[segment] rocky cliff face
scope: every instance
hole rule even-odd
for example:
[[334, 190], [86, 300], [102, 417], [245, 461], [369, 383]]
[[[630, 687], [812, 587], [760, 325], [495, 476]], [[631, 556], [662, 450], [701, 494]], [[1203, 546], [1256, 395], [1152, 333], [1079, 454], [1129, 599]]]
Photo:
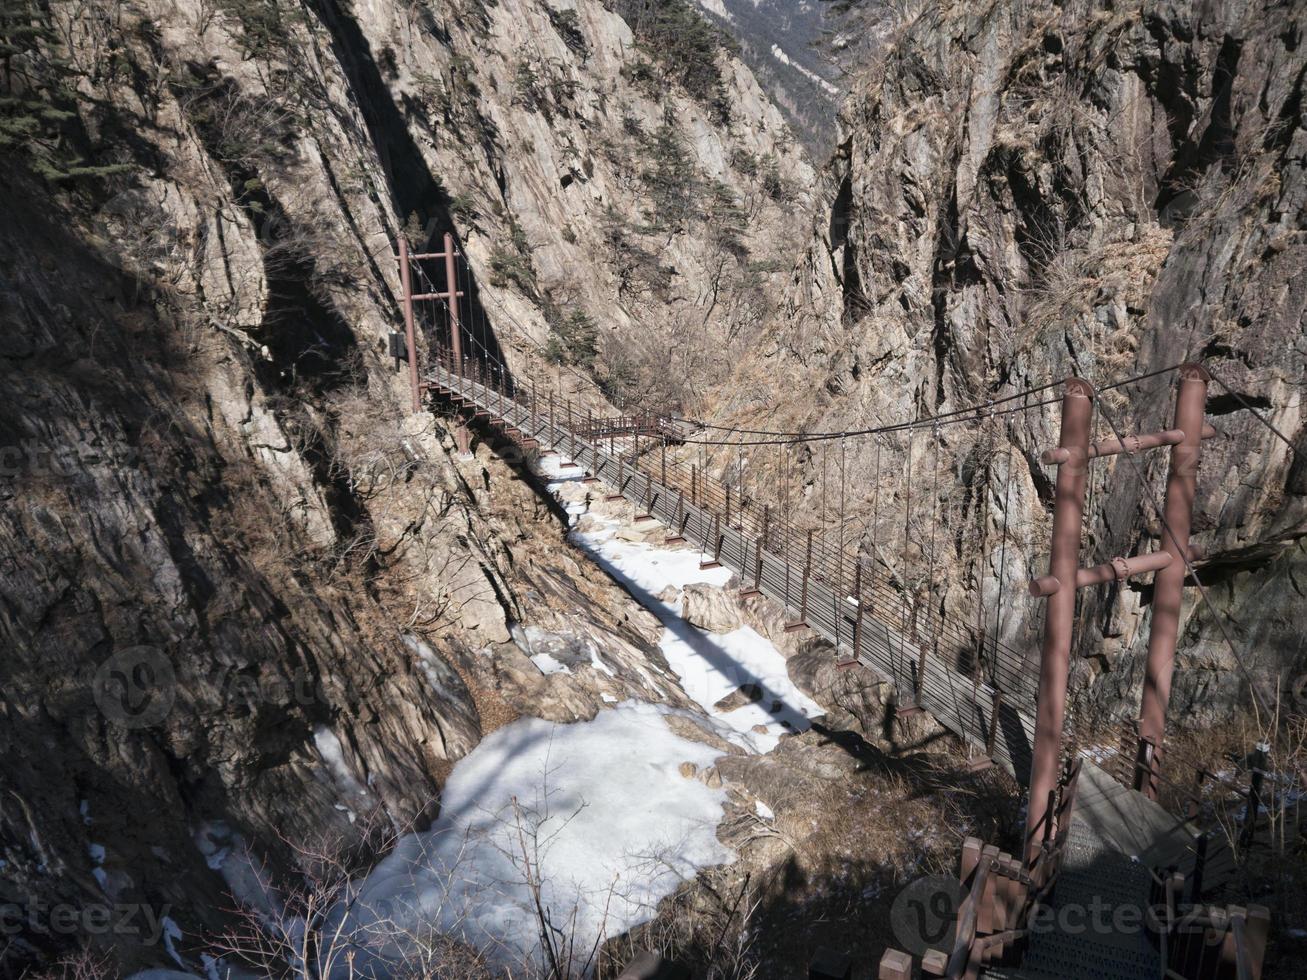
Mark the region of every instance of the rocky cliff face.
[[[1302, 481], [1305, 216], [1303, 11], [1283, 4], [999, 4], [909, 6], [900, 17], [875, 21], [882, 53], [858, 78], [840, 117], [844, 135], [835, 163], [823, 175], [828, 206], [773, 331], [721, 399], [725, 417], [839, 430], [935, 414], [1075, 374], [1103, 383], [1201, 358], [1223, 382], [1212, 387], [1208, 413], [1223, 435], [1205, 446], [1194, 535], [1211, 607], [1190, 589], [1174, 705], [1178, 719], [1204, 721], [1247, 699], [1248, 674], [1235, 663], [1212, 610], [1231, 616], [1233, 645], [1262, 684], [1302, 672], [1307, 652], [1293, 622], [1301, 616], [1307, 484]], [[861, 543], [884, 573], [919, 581], [934, 564], [940, 602], [975, 623], [969, 596], [982, 595], [989, 619], [1017, 646], [1033, 650], [1042, 611], [1020, 594], [1020, 581], [1046, 562], [1052, 472], [1038, 465], [1038, 449], [1056, 443], [1056, 407], [916, 436], [848, 441], [849, 508], [857, 519], [904, 513], [909, 455], [916, 469], [914, 519], [885, 521]], [[1138, 693], [1149, 612], [1149, 588], [1132, 585], [1086, 592], [1080, 609], [1080, 679], [1123, 715]], [[1154, 548], [1161, 535], [1149, 499], [1160, 496], [1166, 460], [1157, 454], [1140, 459], [1143, 483], [1127, 458], [1094, 464], [1085, 563]], [[1172, 402], [1170, 380], [1161, 379], [1102, 394], [1097, 437], [1110, 436], [1109, 416], [1125, 430], [1167, 428]], [[838, 451], [833, 447], [795, 458], [809, 502], [835, 498]], [[1244, 403], [1260, 409], [1297, 448], [1292, 450], [1253, 418]], [[778, 396], [750, 398], [756, 384]]]
[[837, 29], [836, 19], [831, 17], [828, 4], [811, 0], [697, 0], [702, 9], [724, 27], [740, 46], [740, 53], [818, 162], [826, 160], [835, 138], [835, 120], [841, 94], [839, 73], [823, 49], [828, 33]]
[[[642, 691], [653, 626], [604, 577], [560, 548], [563, 524], [524, 471], [497, 460], [483, 444], [459, 461], [441, 419], [404, 413], [405, 388], [385, 355], [385, 335], [398, 324], [393, 242], [405, 225], [418, 240], [452, 226], [461, 233], [493, 325], [520, 365], [577, 309], [595, 329], [592, 342], [561, 341], [562, 354], [617, 384], [640, 373], [621, 364], [626, 338], [650, 346], [692, 323], [701, 337], [726, 336], [759, 301], [807, 165], [745, 67], [714, 47], [695, 75], [601, 3], [305, 4], [228, 0], [216, 3], [5, 4], [0, 250], [3, 256], [0, 529], [4, 696], [0, 697], [0, 900], [23, 921], [2, 954], [7, 965], [75, 943], [87, 930], [50, 928], [49, 909], [107, 900], [169, 913], [189, 930], [214, 925], [223, 887], [193, 840], [220, 822], [281, 865], [289, 842], [333, 833], [364, 847], [355, 817], [378, 810], [391, 827], [420, 822], [435, 811], [442, 775], [489, 730], [525, 711], [565, 720]], [[599, 688], [547, 686], [511, 639], [523, 623], [565, 644], [600, 643], [620, 671]], [[133, 933], [95, 933], [125, 967], [158, 961]]]

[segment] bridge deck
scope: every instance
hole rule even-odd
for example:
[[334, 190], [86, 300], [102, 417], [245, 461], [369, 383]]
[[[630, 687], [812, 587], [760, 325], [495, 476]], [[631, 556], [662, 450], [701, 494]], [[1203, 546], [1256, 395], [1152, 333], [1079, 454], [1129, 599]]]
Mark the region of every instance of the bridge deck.
[[[688, 540], [695, 542], [750, 585], [757, 579], [759, 591], [793, 611], [800, 605], [803, 568], [764, 548], [759, 568], [759, 546], [716, 514], [685, 500], [684, 493], [665, 485], [627, 459], [583, 438], [559, 423], [555, 414], [536, 411], [495, 389], [439, 365], [427, 376], [430, 388], [446, 397], [458, 396], [492, 419], [497, 419], [565, 455]], [[867, 598], [856, 652], [853, 648], [858, 604], [820, 578], [810, 578], [807, 588], [806, 623], [812, 630], [883, 678], [953, 733], [983, 753], [987, 750], [995, 701], [995, 689], [972, 675], [953, 669], [942, 656], [930, 654], [931, 638], [910, 639], [910, 630], [876, 607], [875, 592]], [[997, 699], [999, 706], [991, 756], [994, 762], [1024, 782], [1029, 771], [1035, 724], [1022, 703], [1013, 706], [1010, 693], [1007, 700]]]
[[[1035, 929], [1020, 967], [986, 969], [985, 976], [999, 980], [1119, 980], [1162, 976], [1157, 939], [1149, 934], [1144, 919], [1152, 890], [1151, 868], [1172, 868], [1192, 876], [1196, 852], [1194, 831], [1155, 802], [1123, 786], [1088, 760], [1083, 761], [1066, 857], [1052, 899], [1048, 927]], [[1206, 869], [1209, 876], [1217, 871], [1210, 864]]]

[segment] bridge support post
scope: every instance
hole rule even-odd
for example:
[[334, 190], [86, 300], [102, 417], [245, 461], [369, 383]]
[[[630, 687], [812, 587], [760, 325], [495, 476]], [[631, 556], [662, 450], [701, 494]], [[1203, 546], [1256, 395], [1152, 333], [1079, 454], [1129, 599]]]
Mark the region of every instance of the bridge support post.
[[578, 468], [577, 455], [576, 421], [573, 414], [572, 399], [568, 398], [566, 404], [566, 432], [569, 450], [568, 459], [560, 463], [560, 468]]
[[1200, 459], [1209, 374], [1200, 365], [1188, 364], [1181, 367], [1174, 428], [1184, 431], [1183, 441], [1172, 447], [1164, 507], [1163, 550], [1172, 556], [1170, 564], [1156, 571], [1145, 679], [1141, 702], [1139, 736], [1153, 746], [1152, 768], [1148, 771], [1136, 769], [1135, 788], [1154, 800], [1157, 795], [1157, 774], [1161, 767], [1168, 706], [1182, 603], [1183, 584], [1186, 577], [1197, 469]]
[[411, 389], [411, 411], [416, 414], [421, 408], [419, 373], [416, 350], [416, 336], [413, 301], [411, 260], [406, 236], [400, 235], [398, 244], [401, 279], [403, 308], [405, 323], [408, 372]]
[[[761, 538], [757, 538], [755, 547], [752, 584], [745, 585], [738, 594], [740, 598], [747, 598], [761, 594], [760, 585], [761, 576], [762, 544]], [[741, 539], [743, 551], [743, 557], [741, 565], [741, 575], [742, 579], [748, 572], [750, 566], [749, 559], [749, 540], [742, 535]]]
[[681, 543], [685, 542], [684, 531], [685, 516], [684, 505], [684, 496], [683, 491], [677, 490], [677, 502], [670, 533], [665, 539], [665, 544]]
[[1088, 381], [1069, 379], [1063, 397], [1059, 447], [1068, 450], [1069, 458], [1057, 466], [1049, 573], [1064, 585], [1047, 598], [1045, 626], [1041, 657], [1024, 858], [1028, 867], [1034, 862], [1055, 817], [1047, 801], [1057, 788], [1075, 611], [1075, 580], [1079, 563], [1091, 419], [1094, 391]]
[[[454, 371], [456, 375], [463, 376], [463, 362], [460, 313], [459, 308], [455, 242], [452, 234], [447, 232], [444, 236], [444, 254], [446, 274], [446, 287], [450, 324], [450, 332]], [[453, 432], [458, 453], [465, 455], [470, 452], [470, 434], [465, 424], [460, 419]]]

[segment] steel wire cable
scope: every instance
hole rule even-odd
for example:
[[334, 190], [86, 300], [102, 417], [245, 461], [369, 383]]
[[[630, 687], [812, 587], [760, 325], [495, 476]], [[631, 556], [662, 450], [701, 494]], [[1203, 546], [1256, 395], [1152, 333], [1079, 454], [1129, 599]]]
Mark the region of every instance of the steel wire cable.
[[1223, 389], [1240, 403], [1242, 407], [1251, 413], [1257, 421], [1267, 428], [1276, 438], [1285, 443], [1294, 454], [1298, 455], [1298, 448], [1292, 441], [1226, 382], [1208, 367], [1204, 364], [1204, 368], [1208, 373]]
[[[789, 435], [793, 438], [741, 441], [711, 440], [685, 440], [693, 444], [699, 444], [702, 448], [711, 445], [793, 445], [821, 439], [838, 438], [842, 440], [852, 436], [904, 432], [910, 436], [915, 429], [930, 426], [935, 428], [956, 422], [973, 421], [977, 412], [977, 408], [968, 408], [887, 426], [827, 433], [773, 433], [777, 435]], [[1042, 400], [1034, 403], [1025, 402], [1029, 395], [1054, 388], [1058, 382], [987, 402], [982, 408], [989, 408], [989, 418], [1025, 411], [1050, 404], [1056, 404], [1057, 399]], [[1203, 600], [1212, 611], [1225, 643], [1246, 677], [1257, 708], [1258, 695], [1249, 670], [1243, 658], [1239, 655], [1222, 617], [1213, 604], [1192, 563], [1186, 555], [1185, 562], [1190, 575], [1198, 586]], [[481, 338], [473, 335], [468, 337], [483, 363], [492, 366], [491, 377], [498, 376], [500, 385], [506, 388], [509, 382], [506, 366], [500, 352], [491, 352]], [[1279, 439], [1296, 452], [1296, 448], [1291, 441], [1236, 392], [1222, 379], [1214, 375], [1214, 379]], [[1138, 463], [1131, 457], [1129, 461], [1150, 497], [1150, 501], [1168, 535], [1175, 541], [1174, 533], [1166, 521], [1161, 507], [1139, 468]], [[1112, 390], [1175, 370], [1175, 365], [1099, 387], [1099, 391]], [[997, 633], [1001, 631], [1001, 613], [1000, 622], [993, 638], [994, 642], [996, 667], [1009, 659], [1005, 655], [1015, 655], [1016, 651], [1012, 650], [998, 638]], [[781, 554], [789, 554], [793, 545], [793, 531], [789, 524], [789, 516], [787, 513], [781, 531]], [[443, 307], [448, 321], [452, 324], [451, 310], [445, 300], [437, 295], [430, 298], [434, 313]], [[907, 596], [892, 589], [887, 589], [873, 580], [873, 591], [886, 591], [900, 603], [911, 601]], [[415, 263], [419, 278], [426, 284], [428, 295], [439, 293], [419, 263]], [[1118, 439], [1122, 439], [1122, 431], [1108, 410], [1103, 409], [1102, 414]], [[959, 632], [952, 625], [942, 621], [935, 624], [937, 636]], [[748, 430], [710, 425], [713, 430], [735, 432], [741, 434], [761, 434], [766, 430]], [[1023, 404], [1015, 408], [995, 411], [993, 406], [1022, 398]], [[469, 300], [469, 310], [476, 310], [477, 304], [471, 303], [472, 288], [469, 281], [465, 294]], [[845, 591], [841, 572], [837, 571], [833, 581], [841, 591]], [[827, 557], [821, 553], [828, 550], [825, 542], [820, 542], [817, 555], [819, 559]], [[745, 513], [749, 509], [744, 504], [741, 515], [741, 527], [745, 525]], [[705, 483], [719, 484], [704, 473]], [[1024, 659], [1012, 662], [1013, 666], [1018, 668], [1024, 664]], [[674, 419], [695, 425], [697, 420]], [[1005, 530], [1004, 539], [1004, 552], [1006, 552], [1007, 534]], [[843, 556], [843, 548], [838, 548], [839, 561]], [[590, 388], [590, 383], [582, 377], [582, 381]], [[845, 522], [841, 521], [841, 536]], [[1025, 672], [1018, 670], [1018, 676], [1022, 676]], [[709, 486], [705, 485], [705, 491], [710, 490]], [[435, 321], [434, 314], [429, 323]], [[490, 336], [487, 329], [485, 336]]]
[[[968, 421], [992, 407], [1055, 388], [1065, 383], [1069, 378], [1062, 378], [1045, 384], [974, 405], [906, 422], [863, 429], [810, 433], [781, 430], [757, 430], [734, 426], [722, 426], [691, 418], [668, 414], [667, 419], [701, 428], [746, 435], [791, 436], [789, 440], [732, 441], [694, 440], [693, 444], [708, 446], [740, 445], [778, 445], [891, 432], [934, 423], [952, 424], [948, 420]], [[457, 233], [451, 233], [460, 255], [464, 260], [461, 264], [468, 284], [465, 294], [469, 300], [469, 309], [480, 311], [484, 335], [488, 337], [489, 333], [483, 302], [470, 303], [472, 290], [470, 264], [466, 262], [466, 251]], [[546, 361], [556, 361], [513, 316], [496, 303], [503, 318], [520, 332], [522, 338]], [[1097, 391], [1107, 391], [1173, 371], [1182, 365], [1176, 364], [1097, 387]], [[607, 401], [611, 401], [610, 396], [591, 379], [558, 360], [559, 368], [563, 367], [582, 385]], [[997, 413], [1004, 414], [1057, 403], [1058, 399], [1050, 399]], [[414, 263], [421, 276], [430, 286], [430, 281], [422, 271], [420, 263]], [[506, 369], [503, 359], [496, 357], [496, 362]], [[487, 344], [479, 343], [480, 347], [489, 354]], [[428, 292], [439, 292], [432, 286]], [[689, 444], [691, 440], [677, 440]]]
[[[673, 420], [700, 428], [746, 435], [785, 437], [835, 438], [898, 431], [909, 426], [926, 426], [934, 423], [949, 424], [948, 420], [961, 416], [957, 421], [972, 421], [989, 416], [994, 406], [1000, 405], [1062, 386], [1072, 378], [1068, 376], [1042, 385], [988, 400], [982, 404], [976, 404], [930, 416], [920, 417], [911, 421], [864, 429], [823, 432], [809, 432], [801, 430], [769, 430], [720, 425], [686, 417], [672, 416]], [[1096, 391], [1108, 391], [1175, 371], [1183, 364], [1179, 363], [1097, 387]], [[1060, 399], [1036, 402], [1028, 407], [1057, 403]], [[992, 414], [1006, 414], [1012, 411], [1024, 410], [1025, 405], [1020, 409], [1011, 409]]]

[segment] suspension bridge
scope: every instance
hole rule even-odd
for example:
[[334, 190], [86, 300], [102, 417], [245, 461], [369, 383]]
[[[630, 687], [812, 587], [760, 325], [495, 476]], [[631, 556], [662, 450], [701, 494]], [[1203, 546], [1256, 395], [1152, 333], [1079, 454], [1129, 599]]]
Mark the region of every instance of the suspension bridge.
[[[1014, 855], [968, 839], [958, 877], [963, 893], [950, 946], [919, 958], [890, 949], [878, 968], [883, 980], [905, 980], [920, 973], [949, 977], [1181, 978], [1259, 978], [1270, 920], [1265, 908], [1212, 905], [1232, 867], [1230, 850], [1194, 824], [1195, 808], [1176, 817], [1157, 802], [1163, 785], [1186, 791], [1162, 749], [1185, 579], [1197, 581], [1189, 535], [1202, 442], [1218, 434], [1203, 418], [1210, 374], [1198, 364], [1179, 365], [1104, 386], [1102, 390], [1175, 375], [1175, 425], [1157, 432], [1127, 433], [1086, 380], [1074, 378], [991, 400], [981, 405], [857, 432], [793, 433], [721, 427], [645, 409], [615, 417], [557, 386], [517, 380], [484, 323], [470, 330], [468, 312], [476, 290], [456, 239], [447, 235], [440, 252], [414, 253], [402, 239], [398, 251], [405, 324], [391, 339], [397, 367], [406, 361], [415, 412], [430, 396], [453, 414], [458, 447], [468, 449], [470, 427], [480, 427], [583, 471], [585, 481], [605, 485], [608, 499], [631, 501], [639, 521], [661, 523], [669, 541], [698, 547], [703, 567], [729, 567], [742, 596], [765, 596], [785, 610], [787, 631], [807, 630], [831, 644], [838, 668], [867, 670], [894, 690], [897, 718], [927, 713], [965, 745], [973, 773], [998, 766], [1029, 789], [1024, 848]], [[996, 417], [1061, 406], [1059, 443], [1043, 451], [1042, 463], [1056, 467], [1049, 572], [1030, 581], [1029, 593], [1047, 604], [1043, 647], [1035, 658], [1004, 644], [977, 601], [977, 615], [958, 615], [933, 589], [938, 487], [925, 494], [932, 511], [925, 596], [908, 587], [908, 575], [845, 546], [842, 521], [837, 541], [797, 521], [788, 500], [770, 501], [683, 458], [687, 446], [791, 446], [839, 437], [908, 438], [952, 425], [993, 426]], [[1152, 624], [1138, 726], [1107, 770], [1080, 754], [1067, 734], [1066, 704], [1077, 590], [1153, 574]], [[1161, 549], [1084, 567], [1081, 558], [1087, 475], [1094, 460], [1121, 455], [1137, 470], [1136, 455], [1156, 450], [1171, 454], [1165, 501], [1152, 503], [1164, 530]], [[1110, 908], [1148, 908], [1148, 927], [1099, 933], [1036, 928], [1036, 916], [1105, 897]], [[1095, 404], [1113, 432], [1109, 439], [1091, 440], [1091, 412]], [[909, 445], [905, 499], [911, 507], [912, 456]], [[907, 528], [914, 516], [907, 510], [889, 517]]]

